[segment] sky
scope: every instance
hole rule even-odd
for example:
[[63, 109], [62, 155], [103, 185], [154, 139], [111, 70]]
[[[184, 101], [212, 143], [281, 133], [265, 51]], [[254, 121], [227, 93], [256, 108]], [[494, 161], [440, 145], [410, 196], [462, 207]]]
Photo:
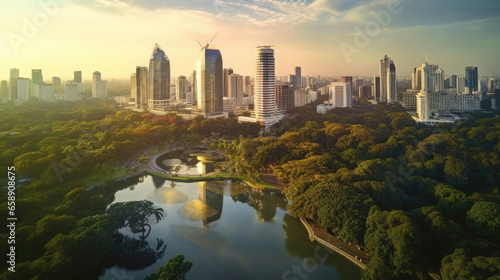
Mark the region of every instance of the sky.
[[104, 80], [129, 78], [136, 66], [148, 66], [151, 53], [157, 42], [166, 53], [171, 63], [171, 77], [190, 74], [195, 68], [200, 49], [197, 39], [204, 45], [217, 34], [211, 44], [221, 50], [224, 68], [232, 68], [236, 74], [253, 76], [255, 46], [274, 45], [277, 75], [282, 76], [293, 73], [295, 66], [302, 66], [302, 75], [342, 76], [373, 76], [379, 73], [380, 59], [387, 55], [395, 62], [397, 77], [406, 77], [425, 60], [444, 69], [446, 75], [456, 74], [463, 77], [465, 66], [478, 66], [480, 77], [500, 76], [500, 3], [496, 0], [226, 0], [0, 0], [0, 79], [8, 79], [10, 68], [19, 68], [21, 77], [31, 77], [31, 69], [42, 69], [46, 83], [54, 75], [71, 80], [74, 70], [82, 70], [84, 79], [91, 79], [92, 72], [100, 71]]

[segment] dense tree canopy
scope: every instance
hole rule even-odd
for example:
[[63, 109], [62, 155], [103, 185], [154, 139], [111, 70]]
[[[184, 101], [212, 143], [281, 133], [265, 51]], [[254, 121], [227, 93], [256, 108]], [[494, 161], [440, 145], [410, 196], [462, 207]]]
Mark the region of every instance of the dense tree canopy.
[[[488, 251], [465, 255], [460, 261], [451, 262], [452, 255], [463, 256], [460, 244], [468, 240], [471, 248], [484, 243], [498, 248], [500, 233], [499, 225], [500, 181], [500, 116], [477, 113], [469, 115], [469, 119], [450, 124], [431, 127], [418, 124], [398, 105], [369, 105], [362, 102], [351, 108], [337, 108], [324, 115], [315, 114], [311, 106], [292, 110], [293, 114], [274, 127], [275, 137], [263, 137], [225, 142], [219, 146], [240, 170], [271, 170], [278, 179], [287, 184], [286, 197], [292, 203], [287, 207], [292, 215], [316, 220], [335, 235], [358, 245], [365, 246], [373, 259], [363, 274], [363, 279], [426, 279], [429, 271], [439, 271], [451, 279], [469, 279], [469, 274], [481, 280], [484, 271], [496, 271], [488, 264], [498, 264], [497, 256]], [[479, 268], [479, 260], [485, 260], [484, 268]], [[465, 266], [458, 270], [458, 263]]]

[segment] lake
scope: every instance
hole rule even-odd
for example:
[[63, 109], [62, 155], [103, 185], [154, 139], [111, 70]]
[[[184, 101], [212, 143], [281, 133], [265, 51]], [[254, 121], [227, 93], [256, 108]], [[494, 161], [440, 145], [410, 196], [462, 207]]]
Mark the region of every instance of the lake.
[[[116, 192], [114, 203], [137, 200], [150, 200], [158, 207], [164, 208], [164, 217], [160, 222], [152, 221], [150, 234], [145, 240], [153, 250], [159, 241], [167, 246], [162, 256], [152, 265], [135, 269], [125, 268], [117, 264], [105, 270], [99, 279], [104, 280], [131, 279], [141, 279], [153, 273], [175, 255], [181, 254], [188, 260], [193, 261], [193, 267], [187, 275], [187, 279], [288, 279], [292, 280], [307, 279], [327, 279], [356, 280], [360, 279], [360, 268], [336, 253], [329, 251], [318, 243], [310, 242], [306, 231], [299, 219], [291, 216], [285, 208], [288, 203], [283, 195], [260, 192], [240, 182], [228, 181], [220, 181], [185, 183], [166, 181], [157, 177], [145, 176], [143, 182]], [[120, 230], [123, 235], [138, 239], [141, 233], [133, 233], [128, 227]]]

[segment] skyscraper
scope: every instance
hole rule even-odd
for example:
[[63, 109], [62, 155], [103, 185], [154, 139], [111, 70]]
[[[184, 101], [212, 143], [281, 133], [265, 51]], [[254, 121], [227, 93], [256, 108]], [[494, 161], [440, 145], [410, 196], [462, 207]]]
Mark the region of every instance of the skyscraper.
[[284, 111], [295, 108], [294, 107], [294, 89], [293, 84], [284, 82], [276, 82], [275, 88], [276, 96], [276, 100], [277, 108], [280, 110]]
[[396, 69], [395, 65], [391, 59], [385, 55], [385, 57], [380, 60], [381, 67], [380, 68], [380, 98], [379, 102], [383, 102], [392, 103], [397, 102], [396, 81]]
[[469, 66], [470, 67], [465, 67], [465, 80], [466, 94], [471, 94], [476, 91], [478, 91], [478, 69], [477, 67]]
[[102, 80], [101, 78], [101, 74], [98, 70], [93, 73], [92, 86], [92, 97], [95, 98], [103, 98], [107, 96], [107, 82]]
[[224, 90], [223, 95], [224, 97], [228, 97], [229, 95], [229, 83], [230, 75], [233, 74], [233, 71], [230, 67], [229, 69], [225, 68], [224, 69], [223, 80], [224, 86]]
[[458, 77], [457, 80], [457, 93], [460, 94], [466, 94], [465, 89], [466, 82], [466, 78], [464, 77]]
[[374, 76], [373, 83], [372, 93], [376, 101], [380, 101], [380, 88], [381, 90], [380, 81], [380, 76]]
[[191, 82], [191, 88], [192, 98], [193, 96], [195, 101], [196, 100], [197, 92], [197, 75], [196, 71], [192, 71], [194, 72], [191, 74], [190, 84]]
[[487, 92], [490, 93], [494, 93], [495, 85], [495, 79], [491, 78], [488, 81]]
[[228, 97], [234, 98], [236, 100], [236, 104], [239, 105], [243, 104], [244, 86], [244, 77], [240, 75], [236, 74], [232, 74], [229, 76], [228, 91], [229, 89]]
[[82, 83], [82, 71], [74, 71], [74, 77], [73, 82], [76, 83]]
[[9, 100], [13, 100], [17, 99], [17, 80], [19, 77], [19, 69], [13, 68], [14, 69], [10, 69], [9, 91]]
[[40, 69], [32, 69], [32, 85], [43, 84], [43, 79], [42, 70]]
[[301, 67], [297, 66], [296, 68], [295, 66], [295, 74], [297, 82], [296, 87], [297, 88], [301, 88], [305, 86], [302, 83]]
[[17, 81], [17, 92], [15, 100], [22, 101], [20, 102], [25, 101], [29, 99], [29, 81], [31, 81], [27, 78], [18, 78]]
[[149, 77], [148, 68], [146, 67], [136, 66], [135, 81], [136, 90], [135, 91], [135, 95], [136, 107], [139, 108], [145, 108], [148, 106], [149, 86]]
[[149, 89], [148, 100], [148, 105], [150, 109], [154, 110], [158, 110], [165, 109], [169, 106], [170, 98], [170, 64], [169, 60], [167, 56], [161, 47], [156, 43], [151, 56], [149, 66], [149, 81], [148, 85]]
[[186, 101], [186, 94], [187, 92], [188, 84], [187, 80], [185, 76], [179, 76], [176, 81], [176, 101]]
[[8, 84], [6, 80], [2, 80], [1, 82], [0, 89], [0, 97], [7, 97], [8, 99]]
[[452, 88], [457, 88], [457, 75], [451, 75], [450, 78], [449, 87]]
[[207, 45], [202, 49], [197, 62], [197, 107], [203, 115], [217, 114], [223, 111], [223, 63], [220, 51]]
[[135, 100], [136, 104], [137, 104], [137, 99], [136, 101], [135, 99], [137, 94], [137, 83], [136, 74], [135, 72], [131, 74], [131, 83], [130, 98]]
[[276, 112], [276, 103], [274, 91], [275, 89], [275, 65], [274, 50], [269, 46], [260, 46], [256, 48], [255, 57], [255, 67], [254, 98], [255, 117], [257, 121], [264, 122], [267, 128], [271, 120], [271, 118], [275, 116]]

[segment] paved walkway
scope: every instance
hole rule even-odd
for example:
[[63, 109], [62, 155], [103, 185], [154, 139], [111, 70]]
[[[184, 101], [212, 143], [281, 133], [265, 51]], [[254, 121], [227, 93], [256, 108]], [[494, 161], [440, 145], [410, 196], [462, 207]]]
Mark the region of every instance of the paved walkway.
[[305, 218], [301, 218], [302, 222], [308, 231], [310, 240], [313, 241], [315, 240], [327, 247], [335, 251], [348, 259], [363, 269], [366, 269], [366, 267], [369, 263], [371, 258], [368, 253], [358, 247], [344, 241], [329, 233], [320, 225], [316, 222]]

